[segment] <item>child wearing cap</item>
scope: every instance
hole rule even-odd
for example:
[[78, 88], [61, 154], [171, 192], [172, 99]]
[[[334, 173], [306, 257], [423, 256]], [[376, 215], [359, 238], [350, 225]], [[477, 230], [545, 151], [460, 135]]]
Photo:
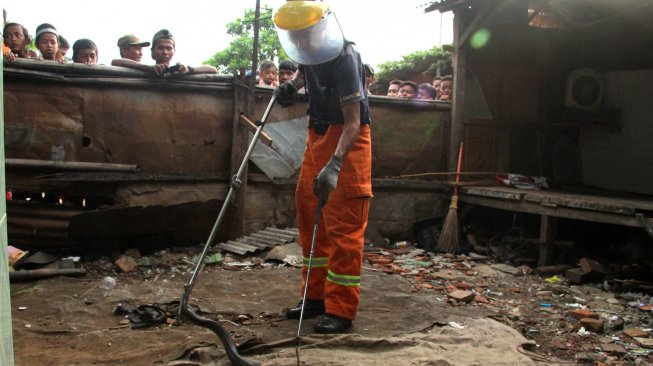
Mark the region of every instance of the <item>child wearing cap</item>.
[[36, 31], [35, 40], [36, 47], [40, 51], [41, 55], [44, 60], [55, 60], [56, 56], [59, 46], [58, 33], [55, 27], [48, 23], [43, 23], [37, 27]]

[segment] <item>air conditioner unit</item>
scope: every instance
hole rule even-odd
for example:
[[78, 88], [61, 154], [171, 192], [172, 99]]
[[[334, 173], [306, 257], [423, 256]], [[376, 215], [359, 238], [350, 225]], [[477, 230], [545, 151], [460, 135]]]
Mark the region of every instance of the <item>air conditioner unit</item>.
[[602, 81], [598, 72], [585, 68], [574, 70], [568, 77], [565, 95], [565, 105], [570, 108], [589, 110], [596, 111], [600, 107], [603, 95], [604, 86]]

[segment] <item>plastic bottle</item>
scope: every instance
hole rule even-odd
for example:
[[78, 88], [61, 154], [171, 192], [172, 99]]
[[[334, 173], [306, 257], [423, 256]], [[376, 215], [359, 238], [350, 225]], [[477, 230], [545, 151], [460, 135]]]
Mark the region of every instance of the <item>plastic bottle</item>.
[[116, 281], [113, 277], [109, 276], [107, 276], [103, 278], [99, 286], [101, 289], [108, 290], [112, 290], [116, 285]]

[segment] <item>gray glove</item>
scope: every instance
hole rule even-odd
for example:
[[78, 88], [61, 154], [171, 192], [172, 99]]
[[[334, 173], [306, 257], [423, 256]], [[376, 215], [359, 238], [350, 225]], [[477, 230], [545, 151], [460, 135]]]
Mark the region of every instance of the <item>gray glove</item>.
[[325, 205], [331, 192], [336, 189], [339, 174], [343, 161], [341, 157], [333, 155], [327, 164], [322, 169], [315, 179], [314, 184], [314, 194], [318, 197], [318, 201], [321, 206]]
[[294, 104], [296, 98], [297, 90], [298, 89], [294, 80], [290, 79], [275, 89], [276, 98], [276, 102], [283, 107], [288, 107]]

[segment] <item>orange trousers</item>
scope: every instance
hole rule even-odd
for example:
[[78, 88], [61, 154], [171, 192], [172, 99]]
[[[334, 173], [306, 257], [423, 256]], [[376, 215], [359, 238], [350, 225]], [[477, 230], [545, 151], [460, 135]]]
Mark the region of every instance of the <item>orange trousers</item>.
[[[339, 175], [337, 187], [331, 194], [321, 213], [308, 287], [307, 298], [311, 300], [324, 300], [327, 313], [351, 320], [355, 318], [358, 308], [360, 296], [360, 278], [364, 245], [364, 233], [367, 225], [369, 200], [372, 195], [371, 182], [371, 137], [369, 125], [363, 125], [355, 142], [345, 159]], [[331, 125], [324, 136], [316, 134], [313, 129], [309, 129], [307, 144], [296, 192], [297, 219], [304, 260], [304, 266], [302, 272], [302, 296], [306, 281], [311, 243], [315, 221], [317, 201], [313, 191], [314, 179], [334, 153], [342, 132], [343, 125]]]

